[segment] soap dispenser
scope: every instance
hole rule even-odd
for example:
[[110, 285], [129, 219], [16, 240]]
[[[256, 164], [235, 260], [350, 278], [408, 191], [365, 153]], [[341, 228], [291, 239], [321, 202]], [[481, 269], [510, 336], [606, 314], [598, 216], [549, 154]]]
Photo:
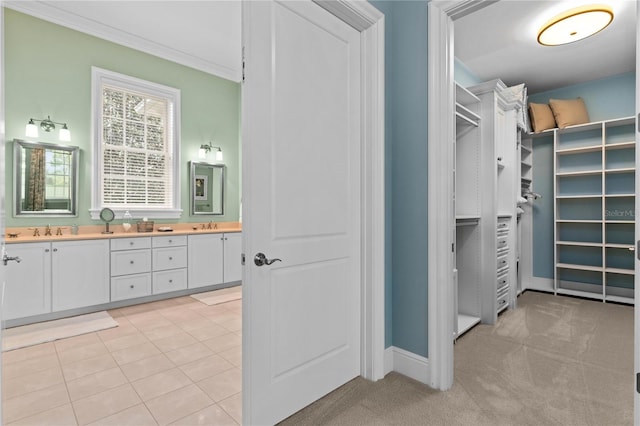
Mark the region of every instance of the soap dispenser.
[[124, 213], [123, 217], [123, 221], [122, 226], [124, 231], [127, 232], [131, 229], [132, 216], [131, 215], [129, 211], [128, 210]]

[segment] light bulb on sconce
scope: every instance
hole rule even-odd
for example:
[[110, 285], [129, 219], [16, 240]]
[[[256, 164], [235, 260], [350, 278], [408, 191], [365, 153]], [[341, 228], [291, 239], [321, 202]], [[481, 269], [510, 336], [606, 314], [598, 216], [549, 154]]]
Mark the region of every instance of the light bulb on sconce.
[[25, 137], [37, 138], [39, 134], [38, 127], [34, 122], [40, 122], [40, 128], [46, 132], [50, 132], [56, 129], [56, 124], [63, 126], [62, 127], [59, 132], [59, 140], [64, 141], [71, 141], [71, 135], [66, 123], [52, 121], [48, 115], [47, 118], [40, 120], [31, 118], [26, 126], [25, 131]]
[[218, 161], [223, 161], [223, 155], [222, 151], [220, 147], [215, 147], [211, 143], [207, 144], [202, 144], [199, 149], [199, 158], [203, 158], [202, 159], [206, 158], [207, 153], [208, 153], [213, 150], [215, 150], [215, 160]]

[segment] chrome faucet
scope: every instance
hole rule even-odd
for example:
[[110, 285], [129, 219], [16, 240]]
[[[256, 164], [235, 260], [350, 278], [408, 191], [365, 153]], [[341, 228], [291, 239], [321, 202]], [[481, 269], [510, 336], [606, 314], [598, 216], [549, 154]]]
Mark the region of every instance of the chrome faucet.
[[43, 235], [47, 236], [51, 236], [52, 235], [51, 232], [51, 226], [48, 224], [45, 229], [45, 234]]

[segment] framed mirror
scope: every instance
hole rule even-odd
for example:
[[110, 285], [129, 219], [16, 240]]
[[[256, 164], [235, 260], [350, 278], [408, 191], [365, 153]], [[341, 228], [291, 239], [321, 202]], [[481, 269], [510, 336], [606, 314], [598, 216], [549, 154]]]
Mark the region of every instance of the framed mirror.
[[78, 172], [79, 148], [74, 146], [68, 146], [37, 142], [31, 142], [14, 139], [14, 216], [77, 216]]
[[193, 215], [224, 215], [224, 165], [190, 161], [191, 214]]

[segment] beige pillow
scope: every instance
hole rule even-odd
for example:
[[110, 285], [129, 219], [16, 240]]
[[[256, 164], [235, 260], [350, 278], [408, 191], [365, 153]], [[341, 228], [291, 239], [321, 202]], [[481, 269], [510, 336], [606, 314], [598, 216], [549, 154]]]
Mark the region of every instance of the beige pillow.
[[537, 133], [542, 131], [556, 127], [556, 123], [552, 112], [548, 104], [529, 103], [529, 112], [533, 131]]
[[550, 99], [549, 104], [555, 118], [555, 120], [559, 128], [564, 128], [569, 126], [587, 123], [590, 121], [586, 107], [582, 98], [579, 97], [575, 99], [564, 100], [558, 99]]

